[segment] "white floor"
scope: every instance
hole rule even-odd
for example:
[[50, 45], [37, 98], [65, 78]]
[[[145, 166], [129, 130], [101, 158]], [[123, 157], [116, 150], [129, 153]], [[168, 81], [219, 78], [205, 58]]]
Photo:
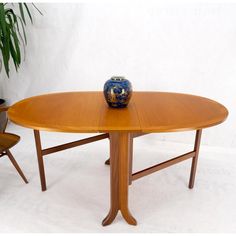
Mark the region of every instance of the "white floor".
[[[0, 232], [11, 233], [22, 232], [102, 232], [106, 233], [111, 232], [180, 232], [211, 233], [236, 232], [236, 151], [202, 146], [201, 149], [195, 187], [192, 191], [187, 188], [190, 168], [190, 160], [186, 161], [134, 182], [130, 188], [129, 197], [130, 209], [139, 223], [136, 227], [128, 225], [119, 215], [111, 226], [101, 227], [101, 222], [108, 212], [109, 208], [109, 167], [104, 165], [104, 162], [109, 155], [108, 141], [102, 141], [84, 146], [53, 154], [45, 158], [45, 164], [48, 188], [47, 192], [41, 192], [40, 187], [37, 162], [32, 130], [17, 127], [11, 124], [7, 129], [22, 136], [21, 142], [13, 148], [12, 152], [24, 171], [30, 183], [24, 184], [6, 157], [0, 159]], [[191, 150], [191, 146], [182, 144], [154, 142], [153, 135], [148, 135], [135, 140], [134, 165], [134, 171], [141, 169]], [[43, 132], [42, 137], [42, 143], [48, 146], [74, 140], [85, 135], [52, 133]]]

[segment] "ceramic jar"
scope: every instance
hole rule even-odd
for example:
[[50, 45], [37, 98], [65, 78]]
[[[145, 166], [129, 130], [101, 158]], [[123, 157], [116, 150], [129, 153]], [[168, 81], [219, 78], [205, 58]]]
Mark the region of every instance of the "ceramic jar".
[[129, 80], [125, 79], [125, 77], [119, 76], [113, 76], [112, 78], [107, 81], [106, 82], [104, 85], [104, 95], [107, 102], [110, 107], [117, 108], [123, 108], [127, 106], [129, 102], [132, 95], [132, 86]]

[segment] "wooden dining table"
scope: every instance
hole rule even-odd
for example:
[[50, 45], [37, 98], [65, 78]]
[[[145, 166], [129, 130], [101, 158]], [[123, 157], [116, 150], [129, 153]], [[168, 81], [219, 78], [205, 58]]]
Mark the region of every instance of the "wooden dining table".
[[[43, 157], [53, 153], [107, 138], [110, 140], [110, 159], [105, 163], [110, 164], [110, 210], [108, 214], [102, 222], [104, 226], [112, 223], [119, 210], [127, 223], [136, 226], [137, 222], [129, 210], [128, 197], [128, 193], [129, 187], [133, 181], [150, 174], [185, 160], [192, 158], [189, 184], [189, 188], [193, 189], [197, 165], [202, 129], [220, 124], [226, 119], [228, 112], [224, 106], [213, 100], [198, 96], [186, 94], [166, 92], [134, 92], [128, 107], [120, 109], [108, 107], [106, 103], [102, 92], [65, 92], [46, 94], [27, 98], [12, 105], [8, 112], [8, 116], [12, 122], [17, 124], [34, 130], [34, 135], [36, 147], [42, 191], [46, 191], [46, 182]], [[132, 174], [133, 152], [133, 139], [141, 135], [154, 133], [188, 131], [195, 130], [196, 132], [194, 147], [192, 151]], [[92, 137], [56, 146], [43, 149], [41, 144], [40, 131], [76, 133], [103, 133]]]

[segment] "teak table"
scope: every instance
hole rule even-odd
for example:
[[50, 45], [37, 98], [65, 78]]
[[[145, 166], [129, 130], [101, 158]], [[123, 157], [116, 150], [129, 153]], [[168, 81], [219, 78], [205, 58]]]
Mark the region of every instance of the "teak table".
[[[39, 168], [42, 190], [46, 191], [46, 184], [43, 159], [43, 156], [59, 151], [106, 138], [110, 138], [110, 162], [110, 183], [110, 189], [111, 201], [110, 211], [107, 216], [103, 221], [103, 225], [111, 224], [120, 209], [124, 218], [129, 224], [136, 225], [136, 221], [129, 211], [128, 202], [128, 188], [132, 181], [185, 160], [192, 158], [192, 163], [189, 184], [189, 188], [193, 188], [197, 164], [202, 129], [219, 124], [225, 120], [228, 114], [227, 109], [222, 105], [212, 100], [202, 97], [184, 94], [161, 92], [134, 92], [128, 108], [118, 109], [109, 108], [105, 102], [102, 92], [68, 92], [62, 93], [49, 94], [28, 98], [15, 104], [9, 109], [8, 114], [10, 120], [19, 125], [33, 129], [35, 138]], [[196, 130], [194, 150], [136, 173], [132, 173], [132, 150], [133, 138], [145, 134], [151, 133], [168, 132], [186, 131], [189, 130]], [[93, 137], [53, 147], [42, 149], [40, 138], [40, 130], [60, 132], [87, 133], [105, 133]]]

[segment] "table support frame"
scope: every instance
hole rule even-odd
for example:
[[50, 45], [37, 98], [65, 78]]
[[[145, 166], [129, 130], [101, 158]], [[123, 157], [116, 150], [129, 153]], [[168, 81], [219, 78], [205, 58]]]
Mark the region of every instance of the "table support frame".
[[87, 144], [93, 142], [108, 138], [110, 136], [107, 134], [103, 134], [87, 138], [72, 142], [44, 149], [42, 149], [40, 134], [39, 130], [34, 130], [34, 134], [36, 147], [38, 162], [39, 172], [40, 176], [41, 186], [42, 191], [46, 191], [47, 190], [45, 173], [44, 162], [43, 157], [49, 154], [50, 154], [61, 151], [71, 148]]
[[110, 158], [104, 163], [110, 165], [110, 183], [111, 187], [110, 191], [111, 197], [110, 210], [108, 214], [101, 224], [104, 226], [111, 224], [120, 210], [122, 215], [127, 222], [132, 225], [136, 225], [138, 223], [131, 214], [128, 207], [128, 188], [132, 181], [148, 175], [160, 170], [176, 164], [185, 160], [192, 158], [191, 170], [190, 175], [189, 183], [189, 187], [191, 190], [194, 186], [196, 172], [199, 153], [202, 130], [196, 130], [194, 147], [193, 151], [184, 154], [153, 166], [137, 172], [133, 174], [132, 171], [132, 162], [133, 138], [144, 135], [144, 133], [137, 134], [123, 133], [110, 133]]
[[147, 134], [145, 133], [114, 132], [107, 134], [103, 134], [68, 143], [44, 149], [42, 149], [40, 134], [39, 130], [34, 130], [34, 134], [37, 154], [41, 185], [42, 192], [47, 190], [43, 156], [67, 149], [93, 142], [108, 138], [110, 139], [110, 158], [105, 163], [110, 165], [110, 211], [101, 224], [104, 226], [111, 224], [116, 217], [119, 210], [128, 224], [134, 225], [138, 224], [136, 220], [129, 211], [128, 200], [128, 194], [129, 186], [133, 181], [145, 176], [183, 161], [192, 158], [192, 162], [189, 183], [189, 188], [193, 189], [196, 173], [202, 130], [197, 130], [195, 138], [194, 150], [174, 158], [137, 172], [132, 174], [133, 150], [133, 138]]

